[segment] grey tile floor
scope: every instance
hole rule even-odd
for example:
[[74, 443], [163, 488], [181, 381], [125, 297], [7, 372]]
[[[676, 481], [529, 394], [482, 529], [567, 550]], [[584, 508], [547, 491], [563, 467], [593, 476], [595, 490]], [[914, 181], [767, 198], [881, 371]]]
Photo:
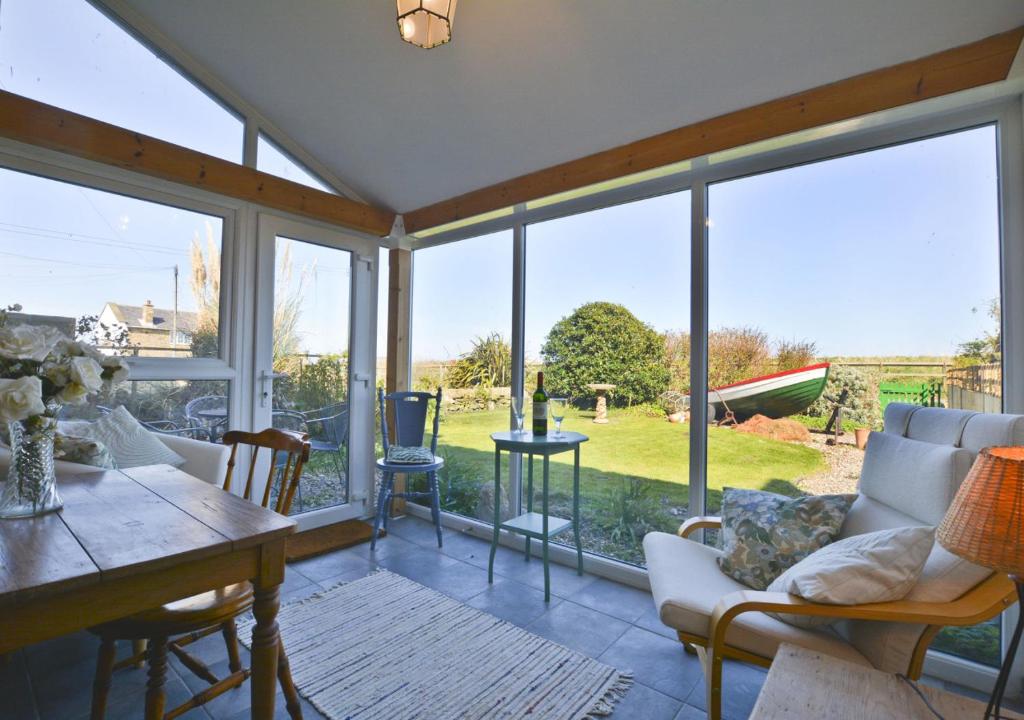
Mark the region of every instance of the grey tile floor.
[[[497, 554], [495, 584], [487, 585], [488, 542], [476, 537], [445, 530], [443, 550], [438, 550], [432, 525], [410, 517], [391, 522], [391, 536], [381, 540], [373, 554], [366, 544], [289, 565], [281, 602], [298, 600], [339, 583], [357, 579], [383, 567], [615, 667], [635, 672], [635, 684], [613, 715], [623, 720], [696, 720], [705, 718], [704, 686], [699, 664], [657, 619], [649, 593], [589, 575], [580, 577], [567, 567], [551, 565], [552, 601], [544, 604], [542, 566], [539, 561], [526, 563], [522, 554], [502, 547]], [[97, 641], [84, 632], [20, 650], [0, 670], [0, 717], [12, 720], [79, 720], [88, 718]], [[766, 675], [763, 669], [741, 663], [727, 662], [725, 673], [724, 716], [729, 720], [747, 718]], [[141, 718], [146, 671], [132, 669], [119, 672], [113, 681], [107, 719]], [[246, 685], [180, 717], [190, 720], [241, 720], [249, 717], [249, 696]], [[168, 681], [168, 703], [171, 707], [205, 685], [172, 657]], [[194, 651], [219, 675], [227, 670], [227, 655], [220, 636], [212, 636], [193, 645]], [[304, 716], [311, 720], [323, 718], [314, 708], [304, 702]], [[276, 717], [287, 718], [280, 693]]]

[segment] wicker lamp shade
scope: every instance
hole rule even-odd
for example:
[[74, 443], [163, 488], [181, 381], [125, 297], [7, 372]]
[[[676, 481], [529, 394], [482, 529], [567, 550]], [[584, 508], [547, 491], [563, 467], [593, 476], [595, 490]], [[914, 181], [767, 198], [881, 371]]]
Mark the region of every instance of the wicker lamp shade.
[[982, 450], [964, 481], [937, 531], [937, 540], [948, 550], [974, 563], [1017, 577], [1024, 576], [1024, 447], [991, 447]]

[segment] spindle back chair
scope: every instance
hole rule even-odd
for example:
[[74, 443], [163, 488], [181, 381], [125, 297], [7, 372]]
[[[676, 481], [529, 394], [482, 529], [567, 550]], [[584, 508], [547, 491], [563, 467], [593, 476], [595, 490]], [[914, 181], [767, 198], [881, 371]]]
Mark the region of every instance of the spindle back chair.
[[270, 463], [260, 505], [269, 509], [274, 476], [280, 468], [281, 486], [273, 510], [287, 516], [301, 478], [303, 469], [310, 456], [310, 443], [306, 434], [293, 431], [268, 428], [256, 433], [241, 431], [227, 431], [223, 437], [222, 443], [231, 447], [223, 490], [231, 492], [234, 469], [239, 445], [247, 445], [251, 447], [248, 472], [242, 496], [246, 499], [253, 500], [254, 480], [260, 449], [270, 449]]

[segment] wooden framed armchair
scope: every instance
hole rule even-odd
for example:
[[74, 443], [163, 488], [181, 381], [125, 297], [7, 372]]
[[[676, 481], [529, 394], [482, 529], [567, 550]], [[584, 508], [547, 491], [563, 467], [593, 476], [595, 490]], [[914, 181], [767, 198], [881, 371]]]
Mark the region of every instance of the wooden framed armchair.
[[[676, 630], [680, 641], [699, 654], [705, 671], [708, 717], [713, 720], [721, 719], [722, 665], [726, 657], [769, 667], [780, 644], [789, 643], [913, 678], [920, 677], [928, 645], [943, 626], [967, 626], [993, 618], [1016, 601], [1016, 590], [1010, 580], [959, 558], [936, 545], [917, 584], [903, 601], [847, 606], [816, 604], [788, 594], [753, 591], [721, 572], [716, 561], [721, 551], [688, 538], [696, 530], [720, 527], [719, 518], [699, 517], [684, 522], [677, 534], [650, 533], [643, 540], [653, 595], [662, 622]], [[982, 446], [1024, 444], [1024, 416], [977, 414], [965, 411], [892, 404], [886, 409], [884, 433], [872, 433], [865, 456], [858, 496], [840, 532], [841, 537], [908, 525], [937, 525]], [[765, 613], [772, 612], [835, 618], [837, 622], [812, 629], [793, 626]]]

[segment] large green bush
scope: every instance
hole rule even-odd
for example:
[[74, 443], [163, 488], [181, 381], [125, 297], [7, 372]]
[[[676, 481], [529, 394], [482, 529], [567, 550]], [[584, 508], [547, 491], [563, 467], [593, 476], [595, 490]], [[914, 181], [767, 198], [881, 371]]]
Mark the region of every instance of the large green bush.
[[595, 394], [585, 386], [592, 383], [611, 383], [617, 386], [611, 396], [611, 403], [618, 405], [631, 405], [644, 402], [653, 402], [668, 386], [670, 374], [665, 362], [665, 348], [662, 336], [638, 319], [624, 306], [606, 302], [592, 302], [580, 307], [552, 327], [541, 350], [545, 368], [545, 386], [550, 395], [563, 395], [577, 401]]

